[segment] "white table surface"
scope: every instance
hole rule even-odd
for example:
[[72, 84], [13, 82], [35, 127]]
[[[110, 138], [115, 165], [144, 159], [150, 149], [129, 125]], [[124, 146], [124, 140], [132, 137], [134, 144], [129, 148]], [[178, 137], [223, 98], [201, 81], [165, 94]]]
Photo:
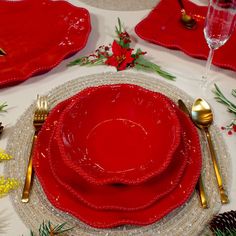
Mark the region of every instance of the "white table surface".
[[[176, 82], [168, 82], [182, 89], [194, 98], [202, 96], [210, 103], [213, 109], [215, 117], [215, 123], [220, 127], [227, 124], [234, 116], [226, 111], [225, 107], [214, 100], [214, 96], [210, 90], [204, 94], [199, 86], [199, 81], [204, 71], [205, 61], [192, 58], [177, 50], [172, 50], [152, 44], [144, 41], [137, 36], [134, 31], [134, 26], [148, 14], [151, 10], [133, 11], [112, 11], [104, 10], [88, 6], [78, 0], [70, 0], [71, 3], [77, 6], [84, 7], [88, 9], [91, 15], [92, 31], [87, 44], [85, 48], [72, 57], [67, 59], [62, 62], [55, 68], [49, 72], [42, 75], [33, 77], [18, 85], [2, 89], [0, 89], [0, 101], [7, 101], [8, 107], [7, 113], [0, 114], [0, 119], [6, 128], [0, 142], [0, 148], [5, 148], [11, 130], [21, 115], [35, 99], [37, 94], [45, 94], [53, 88], [70, 80], [72, 80], [80, 76], [109, 71], [115, 71], [115, 68], [106, 66], [82, 67], [77, 66], [71, 67], [65, 67], [69, 62], [78, 57], [83, 55], [87, 55], [94, 51], [98, 46], [110, 43], [113, 41], [115, 34], [114, 28], [117, 23], [118, 16], [125, 25], [127, 30], [131, 35], [135, 41], [134, 48], [140, 47], [142, 50], [147, 51], [146, 57], [159, 65], [164, 69], [172, 73], [177, 76]], [[29, 231], [18, 216], [13, 207], [8, 197], [0, 198], [0, 227], [3, 218], [7, 220], [5, 224], [7, 226], [2, 234], [7, 236], [20, 235], [30, 235]], [[236, 88], [236, 73], [230, 70], [226, 70], [213, 66], [210, 74], [209, 79], [214, 79], [226, 95], [229, 96], [232, 88]], [[232, 160], [232, 169], [236, 170], [236, 135], [230, 136], [225, 133], [224, 138]], [[232, 209], [236, 211], [236, 172], [233, 172], [232, 186], [230, 190], [230, 204], [222, 206], [221, 212], [227, 211]], [[157, 80], [164, 80], [159, 75], [149, 74], [155, 76]], [[2, 173], [4, 164], [0, 163], [0, 174]], [[196, 1], [195, 2], [203, 5], [204, 1]]]

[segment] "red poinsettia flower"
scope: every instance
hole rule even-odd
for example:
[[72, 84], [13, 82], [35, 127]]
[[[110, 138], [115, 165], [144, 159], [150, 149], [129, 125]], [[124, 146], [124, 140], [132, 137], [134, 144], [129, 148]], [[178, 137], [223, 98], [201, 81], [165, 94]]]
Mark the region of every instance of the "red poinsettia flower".
[[134, 57], [133, 59], [132, 54], [133, 49], [129, 48], [124, 48], [119, 45], [116, 40], [114, 40], [112, 46], [112, 50], [113, 54], [109, 57], [108, 58], [105, 62], [105, 64], [109, 65], [114, 66], [118, 69], [116, 70], [125, 70], [127, 66], [128, 66], [134, 61]]

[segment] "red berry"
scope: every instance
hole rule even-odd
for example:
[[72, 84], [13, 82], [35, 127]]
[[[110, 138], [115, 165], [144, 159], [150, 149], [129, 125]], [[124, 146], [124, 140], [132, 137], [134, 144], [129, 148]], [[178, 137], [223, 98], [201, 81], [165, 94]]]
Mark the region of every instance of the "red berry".
[[228, 135], [232, 135], [232, 131], [228, 131]]

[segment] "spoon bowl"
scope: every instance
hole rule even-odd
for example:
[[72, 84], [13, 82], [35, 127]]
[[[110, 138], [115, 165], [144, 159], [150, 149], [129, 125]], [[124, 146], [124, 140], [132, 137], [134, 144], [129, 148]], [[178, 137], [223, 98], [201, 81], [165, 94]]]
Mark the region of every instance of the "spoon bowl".
[[208, 103], [204, 100], [200, 98], [196, 99], [192, 107], [191, 116], [196, 125], [200, 128], [207, 128], [212, 124], [213, 120], [213, 114], [211, 109]]
[[184, 27], [188, 29], [192, 29], [196, 26], [196, 22], [195, 19], [193, 19], [189, 14], [188, 16], [185, 12], [184, 15], [182, 12], [181, 22], [184, 26]]
[[186, 13], [182, 0], [178, 0], [179, 4], [181, 8], [181, 12], [182, 16], [181, 16], [180, 20], [184, 27], [188, 29], [192, 29], [196, 27], [196, 20]]

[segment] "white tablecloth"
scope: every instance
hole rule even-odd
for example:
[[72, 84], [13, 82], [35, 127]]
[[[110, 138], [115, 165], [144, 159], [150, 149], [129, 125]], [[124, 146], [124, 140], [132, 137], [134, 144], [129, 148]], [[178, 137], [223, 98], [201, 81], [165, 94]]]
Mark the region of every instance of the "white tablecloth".
[[[192, 58], [177, 50], [172, 50], [146, 42], [139, 38], [134, 32], [134, 26], [148, 14], [150, 10], [132, 11], [117, 11], [105, 10], [89, 6], [77, 0], [70, 0], [71, 4], [87, 8], [91, 15], [92, 31], [87, 44], [85, 48], [72, 57], [65, 60], [55, 68], [49, 72], [42, 75], [33, 77], [21, 84], [3, 89], [0, 89], [0, 101], [7, 101], [8, 107], [7, 113], [0, 113], [0, 119], [6, 128], [0, 142], [0, 147], [4, 149], [6, 146], [9, 133], [21, 115], [35, 99], [37, 94], [44, 94], [56, 86], [81, 76], [107, 71], [115, 71], [115, 68], [106, 66], [82, 67], [77, 66], [71, 67], [65, 66], [72, 60], [80, 56], [89, 54], [95, 50], [98, 46], [110, 43], [113, 41], [115, 34], [115, 27], [118, 16], [126, 27], [126, 29], [131, 35], [135, 43], [132, 47], [140, 48], [144, 51], [148, 51], [146, 57], [159, 65], [165, 70], [177, 76], [176, 82], [168, 82], [182, 89], [193, 97], [204, 97], [211, 105], [214, 111], [215, 123], [220, 127], [227, 124], [234, 116], [226, 112], [226, 108], [215, 101], [213, 93], [209, 90], [204, 94], [199, 86], [199, 81], [204, 71], [205, 61]], [[29, 231], [18, 216], [13, 207], [8, 197], [0, 198], [0, 226], [2, 221], [1, 217], [7, 220], [7, 227], [3, 235], [29, 235]], [[226, 70], [213, 66], [208, 79], [214, 79], [226, 96], [230, 96], [231, 89], [236, 87], [236, 74], [234, 71]], [[236, 168], [236, 135], [230, 136], [225, 133], [224, 136], [232, 161], [232, 166], [233, 170]], [[232, 186], [230, 190], [230, 204], [222, 206], [221, 212], [227, 211], [232, 209], [236, 211], [236, 173], [233, 171], [233, 175]], [[164, 80], [160, 76], [151, 74], [158, 80]], [[0, 163], [0, 173], [2, 173], [4, 164]], [[194, 1], [203, 5], [204, 1]]]

